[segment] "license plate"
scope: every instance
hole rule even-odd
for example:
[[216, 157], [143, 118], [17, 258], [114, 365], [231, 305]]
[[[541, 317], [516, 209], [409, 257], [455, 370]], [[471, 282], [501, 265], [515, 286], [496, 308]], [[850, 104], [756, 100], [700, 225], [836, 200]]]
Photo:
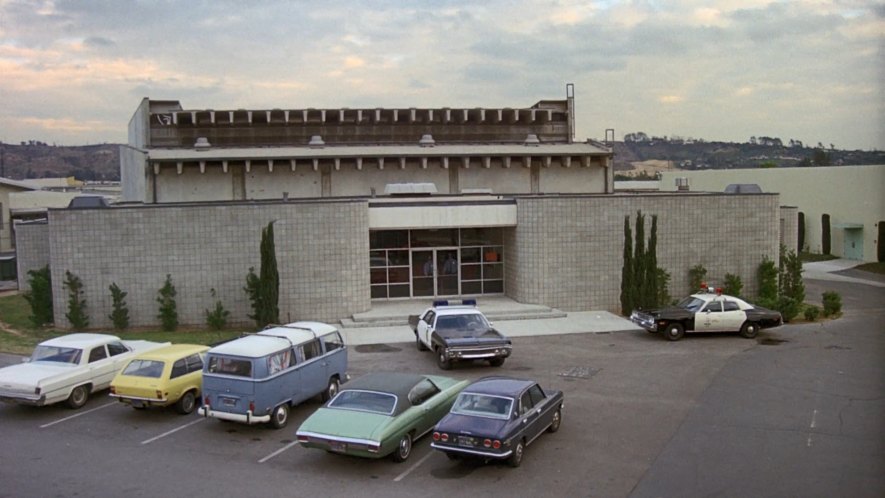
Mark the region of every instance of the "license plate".
[[132, 406], [136, 408], [141, 408], [145, 406], [144, 402], [140, 400], [132, 400], [131, 403]]
[[237, 403], [236, 399], [226, 398], [222, 398], [222, 402], [225, 406], [232, 407], [236, 406]]
[[470, 447], [476, 446], [476, 442], [474, 438], [470, 437], [462, 436], [458, 436], [458, 444], [462, 446], [472, 446]]
[[336, 452], [345, 452], [347, 448], [347, 447], [346, 443], [337, 441], [330, 441], [329, 443], [330, 449], [331, 451]]

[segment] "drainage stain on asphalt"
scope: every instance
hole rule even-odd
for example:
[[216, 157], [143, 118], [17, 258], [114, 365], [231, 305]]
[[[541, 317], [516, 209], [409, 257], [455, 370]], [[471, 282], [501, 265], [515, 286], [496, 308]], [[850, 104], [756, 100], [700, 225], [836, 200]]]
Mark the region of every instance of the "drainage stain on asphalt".
[[757, 339], [757, 342], [762, 345], [771, 346], [776, 346], [789, 341], [787, 340], [781, 339], [767, 338], [762, 339]]
[[576, 366], [558, 374], [559, 376], [569, 378], [573, 378], [586, 379], [591, 377], [597, 374], [602, 369], [596, 368], [586, 367], [582, 367]]
[[369, 344], [367, 345], [358, 345], [353, 348], [358, 352], [363, 353], [383, 353], [398, 352], [403, 349], [385, 344]]
[[841, 346], [837, 345], [830, 345], [825, 347], [825, 349], [830, 350], [852, 350], [852, 348], [850, 347]]

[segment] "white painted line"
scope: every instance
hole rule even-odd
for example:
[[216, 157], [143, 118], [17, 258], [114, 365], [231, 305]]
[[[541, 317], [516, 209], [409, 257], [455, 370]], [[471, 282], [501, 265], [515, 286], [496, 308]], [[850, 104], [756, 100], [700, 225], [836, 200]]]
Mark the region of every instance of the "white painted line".
[[70, 420], [92, 412], [114, 405], [119, 404], [118, 402], [115, 401], [102, 405], [92, 409], [76, 413], [76, 414], [39, 426], [39, 428], [46, 428], [68, 420]]
[[[814, 409], [810, 425], [810, 429], [814, 429], [816, 426], [816, 418], [818, 411], [817, 409]], [[811, 447], [812, 445], [812, 441], [813, 435], [809, 434], [807, 441], [807, 447]]]
[[431, 451], [411, 467], [395, 478], [393, 482], [398, 482], [405, 478], [409, 474], [416, 469], [428, 459], [435, 452], [431, 449]]
[[177, 428], [173, 429], [155, 437], [146, 440], [141, 442], [140, 444], [145, 445], [162, 438], [172, 434], [178, 431], [205, 420], [205, 417], [200, 417], [195, 420]]
[[277, 450], [265, 457], [258, 461], [258, 463], [263, 463], [271, 459], [287, 450], [299, 442], [296, 440]]

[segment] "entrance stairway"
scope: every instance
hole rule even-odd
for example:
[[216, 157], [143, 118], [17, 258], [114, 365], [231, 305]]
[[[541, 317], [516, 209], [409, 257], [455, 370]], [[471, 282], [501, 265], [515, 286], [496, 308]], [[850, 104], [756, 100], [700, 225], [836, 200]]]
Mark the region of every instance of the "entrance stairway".
[[[351, 317], [342, 319], [341, 324], [342, 328], [355, 328], [401, 326], [407, 326], [409, 315], [419, 314], [431, 306], [435, 299], [413, 299], [397, 301], [378, 301], [372, 302], [372, 310], [355, 314]], [[505, 296], [481, 296], [476, 299], [478, 307], [491, 322], [499, 321], [529, 319], [562, 318], [566, 317], [567, 313], [543, 305], [527, 304], [519, 303]], [[453, 298], [449, 301], [454, 304], [458, 303], [460, 298]]]

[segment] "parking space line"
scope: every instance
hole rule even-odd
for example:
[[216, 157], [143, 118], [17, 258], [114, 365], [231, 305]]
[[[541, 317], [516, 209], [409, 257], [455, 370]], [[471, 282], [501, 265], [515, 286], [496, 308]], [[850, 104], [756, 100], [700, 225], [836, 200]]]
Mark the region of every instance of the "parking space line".
[[258, 461], [258, 463], [263, 463], [280, 454], [287, 450], [293, 446], [298, 444], [298, 441], [296, 440], [277, 450]]
[[114, 405], [118, 404], [118, 402], [114, 401], [103, 405], [99, 406], [95, 408], [80, 412], [75, 414], [52, 422], [39, 426], [41, 429], [49, 427], [65, 421], [73, 419], [92, 412]]
[[435, 452], [432, 450], [412, 466], [408, 469], [402, 473], [393, 480], [394, 482], [398, 482], [405, 478], [409, 474], [416, 469], [428, 459]]
[[201, 417], [195, 420], [184, 425], [176, 428], [154, 437], [141, 442], [140, 444], [145, 445], [155, 441], [172, 434], [178, 431], [205, 420], [205, 418]]

